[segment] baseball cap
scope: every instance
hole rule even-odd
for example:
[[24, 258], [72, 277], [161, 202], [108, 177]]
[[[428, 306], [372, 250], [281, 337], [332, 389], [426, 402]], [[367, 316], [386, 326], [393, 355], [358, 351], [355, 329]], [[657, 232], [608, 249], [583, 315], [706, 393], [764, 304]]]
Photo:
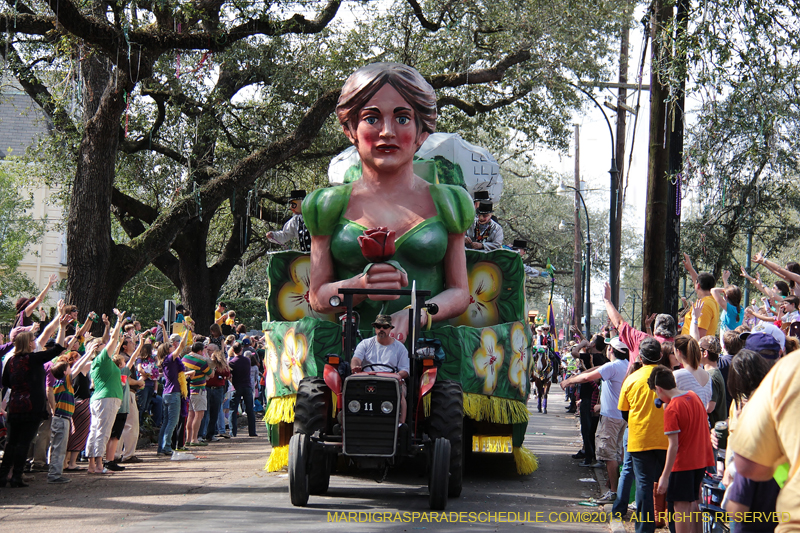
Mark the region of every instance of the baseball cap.
[[251, 344], [251, 341], [249, 337], [242, 340], [242, 345], [244, 345], [246, 346]]
[[766, 359], [777, 359], [778, 356], [782, 348], [779, 342], [770, 334], [762, 332], [755, 332], [747, 336], [744, 348], [758, 353]]
[[[781, 329], [772, 324], [766, 323], [761, 323], [750, 332], [744, 332], [738, 337], [746, 343], [749, 337], [757, 333], [765, 333], [774, 338], [776, 342], [780, 345], [780, 349], [785, 348], [785, 341], [786, 337]], [[747, 348], [756, 351], [752, 348]]]
[[614, 337], [609, 339], [605, 339], [605, 344], [610, 345], [616, 350], [621, 351], [630, 352], [630, 348], [618, 337]]
[[181, 338], [181, 337], [179, 334], [175, 333], [171, 335], [170, 334], [169, 340], [174, 343], [175, 342], [180, 342]]

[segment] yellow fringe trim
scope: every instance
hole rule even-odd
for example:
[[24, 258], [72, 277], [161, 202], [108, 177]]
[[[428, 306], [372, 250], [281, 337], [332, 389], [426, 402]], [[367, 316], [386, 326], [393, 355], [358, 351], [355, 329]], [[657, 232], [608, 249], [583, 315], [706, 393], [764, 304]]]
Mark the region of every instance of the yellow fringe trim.
[[471, 393], [464, 393], [464, 413], [475, 421], [488, 421], [494, 423], [507, 424], [528, 422], [529, 413], [524, 402], [502, 398]]
[[279, 471], [288, 466], [288, 461], [289, 445], [279, 446], [273, 447], [272, 451], [264, 468], [266, 471], [271, 472]]
[[264, 422], [268, 424], [277, 424], [281, 422], [294, 423], [294, 414], [295, 410], [296, 394], [292, 394], [284, 397], [275, 397], [270, 400], [269, 405], [264, 417]]
[[523, 475], [527, 475], [532, 473], [538, 469], [539, 465], [538, 459], [532, 452], [525, 448], [521, 447], [514, 447], [512, 451], [518, 474]]
[[428, 417], [430, 416], [431, 408], [431, 394], [427, 394], [422, 398], [423, 403], [423, 407], [424, 417]]

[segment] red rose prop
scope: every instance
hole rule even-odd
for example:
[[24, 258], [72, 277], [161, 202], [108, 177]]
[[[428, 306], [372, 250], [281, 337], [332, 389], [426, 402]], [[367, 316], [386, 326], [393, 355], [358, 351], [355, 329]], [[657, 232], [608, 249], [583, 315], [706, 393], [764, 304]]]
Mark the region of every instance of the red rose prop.
[[389, 261], [395, 253], [395, 232], [385, 227], [376, 228], [364, 230], [363, 235], [357, 237], [363, 256], [371, 263], [379, 263]]

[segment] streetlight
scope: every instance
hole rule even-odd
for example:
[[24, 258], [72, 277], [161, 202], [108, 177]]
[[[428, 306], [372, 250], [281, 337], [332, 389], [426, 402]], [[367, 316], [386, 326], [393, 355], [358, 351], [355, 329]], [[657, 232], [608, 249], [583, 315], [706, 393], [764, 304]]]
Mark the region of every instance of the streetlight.
[[591, 262], [591, 241], [590, 226], [588, 212], [585, 201], [579, 189], [578, 188], [560, 183], [556, 191], [556, 195], [564, 196], [569, 188], [575, 192], [583, 206], [586, 218], [587, 231], [586, 234], [585, 285], [584, 291], [585, 295], [585, 310], [584, 308], [586, 337], [590, 338], [591, 334], [590, 330], [591, 318], [590, 274]]
[[[610, 191], [609, 231], [610, 237], [609, 278], [611, 288], [612, 302], [615, 306], [619, 306], [619, 264], [620, 264], [618, 235], [616, 229], [616, 223], [619, 212], [618, 202], [619, 198], [619, 172], [616, 160], [616, 147], [613, 129], [602, 105], [588, 91], [577, 85], [565, 80], [567, 84], [577, 89], [589, 98], [600, 111], [608, 127], [611, 141], [611, 166], [609, 170], [611, 186]], [[606, 103], [606, 106], [618, 113], [617, 107]], [[636, 111], [626, 106], [622, 107], [627, 111]]]

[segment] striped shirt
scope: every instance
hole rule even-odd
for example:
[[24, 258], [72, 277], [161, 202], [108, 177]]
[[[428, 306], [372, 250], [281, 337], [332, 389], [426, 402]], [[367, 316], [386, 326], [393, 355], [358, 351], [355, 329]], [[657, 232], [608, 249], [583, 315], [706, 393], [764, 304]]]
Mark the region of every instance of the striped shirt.
[[190, 394], [195, 394], [199, 393], [205, 389], [208, 377], [211, 373], [211, 369], [206, 358], [193, 352], [191, 352], [183, 357], [182, 361], [185, 367], [186, 371], [195, 371], [194, 375], [191, 377], [189, 382]]
[[65, 418], [71, 418], [74, 412], [75, 406], [74, 390], [71, 378], [67, 373], [63, 379], [56, 380], [53, 388], [56, 405], [55, 414]]

